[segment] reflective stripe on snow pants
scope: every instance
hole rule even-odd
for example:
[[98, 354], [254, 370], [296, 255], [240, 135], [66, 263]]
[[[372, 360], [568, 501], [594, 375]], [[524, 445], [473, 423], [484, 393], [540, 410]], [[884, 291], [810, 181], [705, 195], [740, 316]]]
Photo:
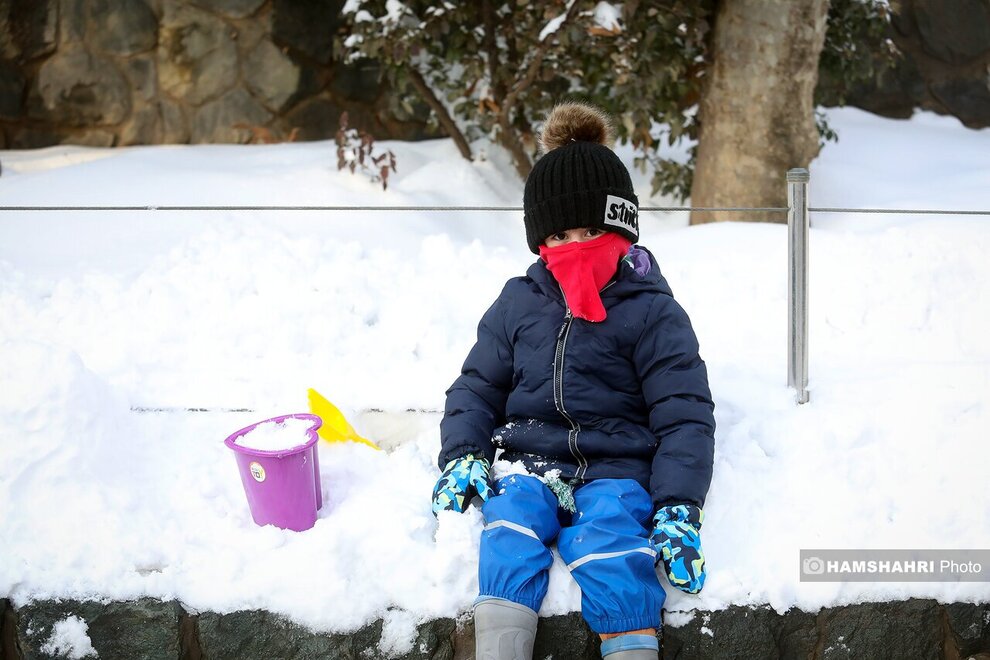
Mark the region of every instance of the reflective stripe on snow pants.
[[590, 482], [575, 491], [576, 512], [572, 525], [562, 529], [557, 540], [559, 553], [582, 590], [582, 613], [592, 630], [599, 634], [659, 627], [661, 610], [666, 597], [655, 570], [655, 552], [649, 541], [647, 527], [653, 514], [652, 499], [638, 482], [628, 479], [603, 479]]
[[510, 475], [495, 482], [495, 495], [481, 507], [487, 524], [481, 536], [479, 567], [479, 586], [481, 596], [499, 597], [524, 605], [538, 611], [548, 588], [548, 570], [554, 560], [548, 546], [558, 535], [560, 526], [557, 516], [557, 498], [540, 480], [523, 475]]
[[487, 524], [481, 538], [479, 580], [481, 597], [499, 597], [516, 602], [538, 611], [548, 588], [548, 570], [552, 563], [552, 553], [546, 548], [556, 537], [559, 553], [582, 590], [582, 614], [596, 633], [622, 632], [660, 626], [660, 613], [665, 597], [654, 567], [655, 553], [648, 540], [647, 525], [653, 512], [651, 498], [635, 480], [607, 479], [593, 481], [578, 488], [575, 493], [576, 512], [571, 525], [560, 528], [556, 496], [538, 479], [522, 475], [510, 475], [496, 482], [496, 495], [482, 507]]

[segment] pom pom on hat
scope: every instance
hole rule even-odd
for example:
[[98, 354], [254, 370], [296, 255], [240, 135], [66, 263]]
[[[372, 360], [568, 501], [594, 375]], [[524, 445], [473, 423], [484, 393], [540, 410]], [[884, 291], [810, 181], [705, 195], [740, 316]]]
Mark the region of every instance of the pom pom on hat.
[[614, 134], [609, 116], [596, 107], [581, 103], [567, 103], [556, 106], [545, 121], [541, 132], [540, 143], [545, 153], [535, 164], [526, 181], [524, 193], [524, 220], [529, 248], [536, 255], [547, 236], [574, 228], [594, 227], [620, 234], [635, 243], [639, 239], [638, 203], [628, 171], [610, 147]]
[[609, 116], [596, 107], [579, 103], [564, 103], [556, 106], [544, 122], [540, 137], [541, 152], [546, 153], [574, 141], [589, 142], [610, 146], [614, 140], [614, 133]]

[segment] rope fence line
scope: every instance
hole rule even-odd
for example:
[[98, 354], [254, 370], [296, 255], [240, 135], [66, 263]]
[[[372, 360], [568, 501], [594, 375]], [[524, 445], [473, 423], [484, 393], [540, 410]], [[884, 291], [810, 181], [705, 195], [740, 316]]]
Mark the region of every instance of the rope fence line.
[[[162, 406], [131, 406], [129, 411], [137, 413], [165, 413], [169, 414], [186, 413], [256, 413], [254, 408], [206, 407]], [[397, 410], [388, 410], [380, 408], [367, 408], [356, 411], [357, 415], [407, 414], [441, 415], [445, 412], [441, 409], [419, 408], [405, 408]]]
[[249, 408], [200, 407], [160, 406], [148, 407], [150, 406], [132, 406], [129, 411], [140, 413], [250, 413], [257, 412], [253, 409]]
[[[810, 399], [808, 384], [808, 264], [810, 213], [984, 216], [990, 217], [990, 210], [906, 209], [823, 207], [809, 207], [808, 200], [809, 171], [803, 168], [792, 168], [786, 172], [788, 207], [640, 207], [640, 211], [678, 213], [698, 211], [731, 213], [736, 212], [787, 214], [788, 236], [788, 385], [796, 391], [796, 403], [805, 405]], [[0, 206], [0, 212], [41, 211], [319, 211], [343, 211], [348, 212], [381, 211], [401, 212], [416, 211], [452, 212], [521, 212], [524, 208], [517, 206], [356, 206], [332, 205], [186, 205], [16, 206]], [[248, 412], [248, 409], [218, 408], [186, 408], [186, 412]], [[175, 408], [135, 407], [134, 412], [174, 412]]]
[[866, 208], [862, 209], [846, 208], [816, 207], [809, 207], [809, 212], [826, 213], [848, 213], [871, 214], [901, 214], [924, 215], [979, 215], [990, 216], [990, 211], [972, 210], [917, 209], [888, 209]]
[[[470, 212], [482, 211], [487, 212], [522, 212], [524, 207], [518, 206], [331, 206], [267, 205], [203, 206], [156, 205], [132, 206], [112, 205], [114, 206], [0, 206], [0, 211], [437, 211]], [[749, 211], [786, 213], [788, 209], [783, 207], [641, 207], [639, 211], [704, 211], [745, 212]]]
[[[109, 206], [0, 206], [0, 212], [67, 211], [311, 211], [355, 211], [395, 211], [399, 212], [420, 211], [461, 212], [522, 212], [524, 208], [515, 206], [313, 206], [257, 205], [212, 206], [200, 205], [146, 205], [136, 206], [113, 205]], [[816, 207], [809, 207], [808, 211], [814, 213], [887, 214], [916, 215], [949, 215], [990, 216], [990, 210], [907, 209]], [[639, 207], [641, 212], [741, 212], [786, 213], [790, 210], [786, 207]]]

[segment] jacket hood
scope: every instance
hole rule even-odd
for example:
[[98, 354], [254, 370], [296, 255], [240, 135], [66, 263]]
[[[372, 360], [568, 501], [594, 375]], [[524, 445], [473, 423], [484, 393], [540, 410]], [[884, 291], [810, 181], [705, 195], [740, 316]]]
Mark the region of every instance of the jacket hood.
[[[603, 291], [602, 296], [603, 300], [614, 298], [623, 298], [636, 294], [649, 291], [673, 296], [671, 289], [661, 272], [657, 261], [650, 251], [640, 245], [635, 245], [630, 248], [630, 253], [620, 261], [616, 274]], [[541, 292], [555, 300], [562, 301], [563, 297], [560, 287], [542, 259], [539, 259], [528, 268], [526, 275], [539, 287]], [[644, 252], [649, 262], [649, 268], [645, 271], [635, 264], [643, 261]], [[640, 253], [637, 258], [633, 251]]]

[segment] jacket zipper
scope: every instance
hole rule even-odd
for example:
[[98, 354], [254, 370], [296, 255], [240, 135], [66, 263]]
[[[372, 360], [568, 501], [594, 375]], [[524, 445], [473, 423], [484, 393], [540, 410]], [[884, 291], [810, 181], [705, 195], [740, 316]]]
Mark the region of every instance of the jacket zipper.
[[[581, 481], [586, 473], [588, 466], [587, 460], [580, 451], [578, 444], [578, 435], [581, 430], [580, 424], [570, 417], [565, 408], [563, 397], [563, 378], [564, 356], [568, 336], [573, 320], [573, 316], [561, 289], [561, 294], [564, 298], [566, 311], [565, 320], [558, 333], [554, 364], [554, 400], [557, 410], [567, 421], [571, 427], [568, 434], [569, 449], [578, 462], [578, 468], [575, 475], [575, 480]], [[615, 281], [614, 279], [601, 289], [601, 293], [613, 285]]]
[[587, 461], [578, 448], [577, 439], [580, 432], [580, 425], [573, 420], [567, 413], [564, 405], [562, 379], [563, 381], [564, 354], [568, 336], [573, 320], [572, 312], [568, 308], [565, 316], [565, 320], [558, 333], [554, 364], [554, 400], [557, 410], [567, 421], [571, 427], [568, 433], [568, 442], [570, 451], [578, 463], [578, 468], [574, 479], [581, 480], [587, 468]]

